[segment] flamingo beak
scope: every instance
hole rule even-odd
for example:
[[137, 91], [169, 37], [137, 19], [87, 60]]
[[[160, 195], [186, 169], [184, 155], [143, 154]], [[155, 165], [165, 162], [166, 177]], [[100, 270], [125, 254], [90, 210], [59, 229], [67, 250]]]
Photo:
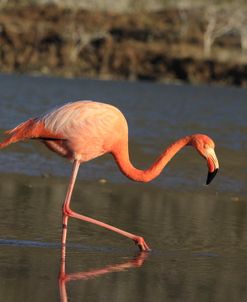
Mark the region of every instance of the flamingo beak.
[[218, 171], [218, 169], [216, 169], [212, 172], [208, 172], [206, 183], [206, 185], [209, 185], [217, 173]]
[[219, 168], [219, 165], [217, 157], [213, 148], [208, 148], [206, 154], [207, 152], [207, 157], [208, 169], [209, 169], [207, 178], [206, 183], [206, 185], [209, 185], [217, 173]]

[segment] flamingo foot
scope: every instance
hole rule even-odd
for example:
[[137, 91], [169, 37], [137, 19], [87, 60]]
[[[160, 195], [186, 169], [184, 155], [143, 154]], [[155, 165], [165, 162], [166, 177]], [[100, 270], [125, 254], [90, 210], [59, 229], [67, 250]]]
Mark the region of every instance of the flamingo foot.
[[135, 243], [139, 248], [141, 250], [139, 251], [150, 252], [151, 250], [145, 241], [143, 237], [137, 236], [133, 239]]

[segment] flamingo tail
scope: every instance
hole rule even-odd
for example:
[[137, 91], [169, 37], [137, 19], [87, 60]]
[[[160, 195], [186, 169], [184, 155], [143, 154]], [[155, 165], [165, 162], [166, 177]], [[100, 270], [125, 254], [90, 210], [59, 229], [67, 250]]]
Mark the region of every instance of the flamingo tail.
[[14, 128], [9, 130], [5, 131], [5, 134], [9, 136], [5, 140], [1, 142], [0, 143], [0, 149], [4, 148], [10, 144], [23, 140], [32, 138], [39, 137], [40, 131], [40, 127], [38, 127], [39, 123], [36, 118], [32, 118], [20, 124]]

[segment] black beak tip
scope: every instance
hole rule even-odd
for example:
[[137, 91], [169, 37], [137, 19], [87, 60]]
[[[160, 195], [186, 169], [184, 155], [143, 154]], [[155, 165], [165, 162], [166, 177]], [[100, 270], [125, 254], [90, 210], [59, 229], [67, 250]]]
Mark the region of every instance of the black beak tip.
[[218, 171], [218, 169], [216, 169], [212, 172], [208, 172], [207, 180], [206, 181], [206, 185], [209, 185], [217, 173]]

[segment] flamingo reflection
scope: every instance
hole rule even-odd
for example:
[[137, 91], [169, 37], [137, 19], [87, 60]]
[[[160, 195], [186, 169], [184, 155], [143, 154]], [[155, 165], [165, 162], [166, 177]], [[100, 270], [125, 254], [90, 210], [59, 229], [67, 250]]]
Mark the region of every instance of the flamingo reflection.
[[134, 258], [123, 263], [114, 264], [106, 266], [102, 268], [79, 272], [74, 273], [66, 274], [65, 269], [65, 258], [61, 258], [61, 262], [59, 278], [60, 302], [68, 302], [68, 299], [66, 287], [66, 283], [72, 281], [84, 280], [115, 272], [119, 272], [127, 270], [133, 268], [137, 268], [142, 266], [149, 255], [148, 253], [144, 252], [140, 252], [137, 256], [133, 257]]

